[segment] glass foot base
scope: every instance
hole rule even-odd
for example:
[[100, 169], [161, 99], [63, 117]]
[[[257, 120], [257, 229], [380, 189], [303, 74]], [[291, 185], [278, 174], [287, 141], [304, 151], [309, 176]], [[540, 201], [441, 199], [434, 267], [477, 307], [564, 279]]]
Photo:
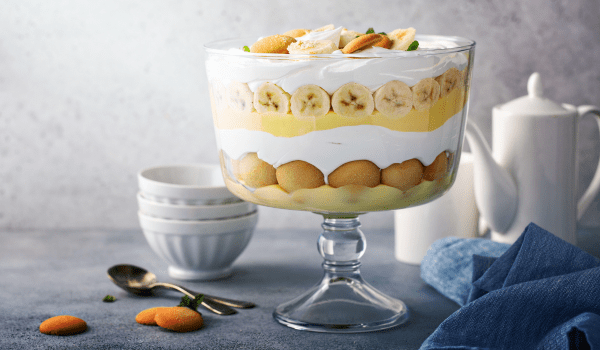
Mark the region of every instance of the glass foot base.
[[408, 309], [402, 301], [386, 296], [362, 280], [359, 275], [348, 277], [333, 277], [327, 272], [321, 283], [293, 300], [278, 306], [272, 315], [279, 323], [295, 329], [318, 332], [337, 333], [351, 333], [377, 331], [397, 326], [407, 321], [409, 317]]

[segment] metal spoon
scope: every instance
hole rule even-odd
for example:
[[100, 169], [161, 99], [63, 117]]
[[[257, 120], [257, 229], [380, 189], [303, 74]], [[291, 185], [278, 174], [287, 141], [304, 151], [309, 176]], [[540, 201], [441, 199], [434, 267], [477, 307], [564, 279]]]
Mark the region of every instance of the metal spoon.
[[[107, 272], [109, 278], [118, 286], [127, 291], [137, 295], [147, 295], [151, 294], [153, 289], [161, 287], [176, 290], [185, 294], [189, 297], [193, 298], [200, 293], [196, 292], [174, 284], [168, 283], [157, 282], [156, 275], [142, 268], [132, 265], [123, 264], [112, 266]], [[254, 303], [212, 296], [204, 294], [204, 298], [202, 305], [212, 312], [222, 315], [229, 315], [238, 313], [229, 307], [244, 308], [251, 308], [255, 306]]]

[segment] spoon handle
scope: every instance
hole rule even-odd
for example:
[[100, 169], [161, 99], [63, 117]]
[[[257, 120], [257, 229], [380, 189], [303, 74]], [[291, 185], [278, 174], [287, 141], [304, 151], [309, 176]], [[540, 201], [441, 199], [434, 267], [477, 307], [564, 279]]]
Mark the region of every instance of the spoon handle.
[[[257, 305], [251, 302], [243, 301], [242, 301], [215, 296], [204, 294], [205, 299], [207, 298], [216, 302], [227, 305], [231, 307], [243, 309], [253, 308]], [[195, 293], [190, 290], [189, 289], [190, 292]], [[197, 292], [196, 295], [198, 294]]]
[[[205, 297], [201, 304], [206, 308], [211, 311], [217, 314], [222, 315], [230, 315], [235, 314], [238, 312], [226, 305]], [[159, 282], [154, 284], [153, 287], [162, 287], [179, 291], [183, 293], [189, 297], [193, 298], [200, 293], [196, 293], [185, 288], [174, 284], [168, 283]]]
[[[214, 302], [236, 308], [245, 309], [252, 308], [256, 306], [253, 302], [242, 301], [226, 298], [204, 294], [204, 300], [210, 300]], [[202, 294], [186, 288], [180, 286], [176, 286], [183, 289], [194, 295]]]

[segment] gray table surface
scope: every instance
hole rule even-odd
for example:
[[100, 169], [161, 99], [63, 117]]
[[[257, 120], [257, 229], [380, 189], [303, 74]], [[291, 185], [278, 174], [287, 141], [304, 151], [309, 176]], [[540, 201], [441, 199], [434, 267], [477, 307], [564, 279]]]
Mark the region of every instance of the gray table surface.
[[[157, 297], [139, 297], [128, 294], [111, 283], [106, 274], [108, 267], [120, 263], [131, 263], [155, 272], [159, 280], [177, 282], [168, 276], [166, 264], [151, 251], [141, 231], [87, 230], [54, 231], [48, 230], [0, 232], [0, 349], [90, 348], [107, 349], [177, 349], [190, 347], [220, 349], [415, 349], [447, 317], [459, 307], [421, 281], [419, 267], [399, 263], [393, 256], [393, 231], [365, 232], [368, 245], [361, 270], [365, 279], [379, 290], [406, 302], [412, 312], [409, 323], [390, 330], [371, 333], [349, 334], [326, 334], [298, 331], [283, 326], [274, 321], [271, 314], [275, 306], [296, 296], [318, 282], [322, 274], [321, 258], [316, 249], [316, 241], [321, 229], [315, 226], [315, 230], [256, 231], [249, 245], [236, 262], [234, 275], [226, 279], [208, 282], [181, 282], [195, 291], [256, 302], [258, 307], [230, 316], [218, 316], [200, 308], [206, 324], [200, 331], [180, 334], [135, 323], [137, 312], [151, 307], [177, 305], [181, 295], [174, 292], [167, 292]], [[75, 336], [63, 337], [42, 335], [37, 328], [44, 319], [61, 314], [68, 314], [85, 319], [89, 328], [87, 332]], [[101, 300], [108, 293], [118, 298], [115, 303], [105, 303]]]
[[[190, 348], [231, 349], [416, 349], [446, 317], [458, 309], [457, 305], [420, 280], [420, 267], [399, 263], [393, 256], [393, 231], [365, 232], [368, 244], [361, 271], [366, 280], [381, 291], [406, 302], [412, 312], [408, 324], [384, 331], [354, 334], [327, 334], [297, 331], [276, 323], [272, 317], [273, 307], [294, 297], [318, 282], [322, 274], [321, 259], [315, 248], [320, 227], [313, 231], [303, 230], [275, 231], [257, 230], [249, 245], [236, 262], [234, 275], [226, 279], [208, 282], [181, 282], [186, 286], [199, 292], [252, 301], [259, 306], [231, 316], [218, 316], [200, 308], [206, 324], [200, 331], [180, 334], [135, 323], [135, 315], [149, 307], [178, 305], [180, 294], [167, 292], [157, 297], [140, 297], [129, 295], [112, 284], [105, 273], [109, 266], [119, 263], [129, 263], [144, 267], [156, 273], [159, 280], [177, 282], [167, 276], [167, 265], [152, 252], [140, 230], [121, 231], [109, 230], [70, 230], [0, 231], [0, 349], [90, 349], [173, 349]], [[82, 318], [88, 323], [89, 331], [75, 336], [61, 337], [41, 334], [37, 328], [44, 319], [61, 314], [68, 314]], [[108, 293], [118, 298], [115, 303], [105, 303], [101, 300]]]

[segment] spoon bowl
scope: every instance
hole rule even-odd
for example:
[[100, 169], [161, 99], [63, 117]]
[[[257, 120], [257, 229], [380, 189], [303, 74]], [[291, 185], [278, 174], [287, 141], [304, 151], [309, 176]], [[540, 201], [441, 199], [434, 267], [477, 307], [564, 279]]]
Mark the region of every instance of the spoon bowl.
[[149, 286], [157, 282], [157, 279], [155, 274], [144, 269], [133, 265], [115, 265], [107, 271], [109, 277], [116, 285], [133, 294], [140, 295], [151, 295], [153, 290]]
[[[183, 287], [174, 284], [158, 282], [155, 274], [137, 266], [125, 264], [111, 266], [107, 272], [109, 278], [119, 287], [133, 294], [146, 296], [152, 294], [153, 289], [162, 287], [179, 291], [187, 295], [188, 297], [193, 298], [200, 293], [195, 292]], [[229, 315], [238, 313], [230, 307], [240, 308], [251, 308], [255, 306], [254, 303], [218, 297], [204, 294], [204, 298], [202, 305], [211, 311], [223, 315]]]

